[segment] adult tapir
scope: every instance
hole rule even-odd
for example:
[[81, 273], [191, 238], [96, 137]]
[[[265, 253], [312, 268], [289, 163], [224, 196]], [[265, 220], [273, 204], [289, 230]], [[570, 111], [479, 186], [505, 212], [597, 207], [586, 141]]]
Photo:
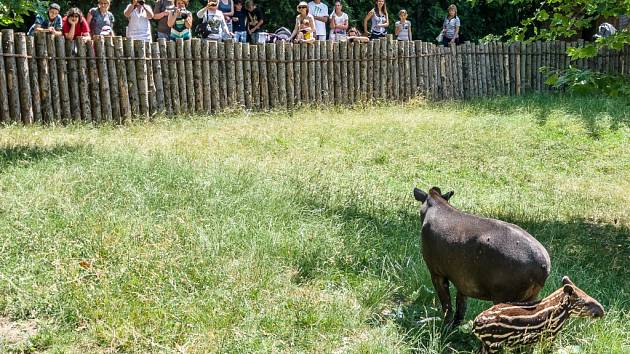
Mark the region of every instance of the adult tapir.
[[449, 289], [449, 282], [453, 283], [457, 291], [455, 319], [452, 324], [457, 325], [464, 319], [468, 297], [491, 301], [495, 303], [514, 302], [521, 302], [534, 300], [544, 284], [550, 272], [550, 257], [542, 244], [520, 227], [503, 221], [475, 216], [461, 212], [448, 203], [454, 192], [442, 194], [439, 188], [433, 186], [428, 193], [414, 187], [414, 198], [422, 203], [420, 214], [422, 226], [422, 252], [424, 260], [431, 274], [432, 282], [441, 303], [446, 322], [451, 323], [452, 311]]

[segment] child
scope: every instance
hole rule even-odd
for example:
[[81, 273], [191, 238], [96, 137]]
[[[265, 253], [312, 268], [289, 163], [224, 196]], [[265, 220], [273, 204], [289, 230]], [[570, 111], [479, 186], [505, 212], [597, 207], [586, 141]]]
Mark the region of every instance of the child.
[[397, 36], [397, 40], [402, 41], [408, 41], [412, 40], [411, 22], [407, 20], [408, 15], [406, 10], [402, 9], [399, 12], [400, 21], [395, 22], [395, 33]]
[[247, 29], [246, 24], [247, 20], [247, 11], [243, 7], [242, 0], [234, 0], [234, 14], [232, 18], [234, 40], [238, 42], [247, 43]]
[[305, 18], [301, 23], [299, 27], [299, 31], [297, 35], [296, 36], [296, 42], [298, 42], [311, 43], [315, 41], [315, 37], [314, 37], [310, 22], [308, 18]]

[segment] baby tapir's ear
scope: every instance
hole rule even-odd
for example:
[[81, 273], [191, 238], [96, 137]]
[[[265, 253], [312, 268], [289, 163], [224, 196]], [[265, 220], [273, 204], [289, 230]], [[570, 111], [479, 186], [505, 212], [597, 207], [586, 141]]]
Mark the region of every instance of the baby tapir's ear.
[[451, 192], [447, 192], [447, 193], [442, 195], [443, 198], [447, 201], [454, 195], [454, 191], [449, 191]]
[[563, 276], [562, 280], [562, 284], [567, 285], [574, 285], [574, 284], [570, 279], [568, 276]]
[[429, 195], [425, 192], [417, 188], [414, 188], [414, 196], [416, 200], [422, 202], [423, 204], [426, 200], [428, 196]]

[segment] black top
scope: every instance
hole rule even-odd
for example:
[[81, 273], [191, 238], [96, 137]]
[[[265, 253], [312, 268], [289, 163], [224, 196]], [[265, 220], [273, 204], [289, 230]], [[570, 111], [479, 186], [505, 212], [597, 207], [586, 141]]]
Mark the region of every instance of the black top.
[[258, 23], [260, 21], [264, 21], [263, 13], [259, 7], [257, 7], [252, 11], [247, 13], [248, 19], [247, 17], [248, 23], [247, 24], [250, 29], [255, 27]]
[[234, 19], [232, 23], [233, 25], [233, 30], [234, 32], [239, 31], [239, 32], [244, 31], [246, 31], [246, 25], [247, 11], [243, 9], [239, 10], [241, 11], [234, 11], [234, 15], [232, 16], [233, 20], [234, 18], [238, 18], [238, 21], [234, 21]]

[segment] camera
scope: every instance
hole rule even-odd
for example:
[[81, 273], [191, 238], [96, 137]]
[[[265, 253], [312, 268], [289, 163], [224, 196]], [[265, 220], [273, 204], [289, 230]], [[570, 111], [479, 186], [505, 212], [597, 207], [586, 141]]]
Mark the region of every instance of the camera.
[[186, 10], [182, 10], [180, 13], [181, 18], [185, 20], [187, 19], [190, 14], [190, 12]]
[[137, 3], [138, 5], [143, 6], [145, 5], [145, 1], [143, 0], [138, 0]]

